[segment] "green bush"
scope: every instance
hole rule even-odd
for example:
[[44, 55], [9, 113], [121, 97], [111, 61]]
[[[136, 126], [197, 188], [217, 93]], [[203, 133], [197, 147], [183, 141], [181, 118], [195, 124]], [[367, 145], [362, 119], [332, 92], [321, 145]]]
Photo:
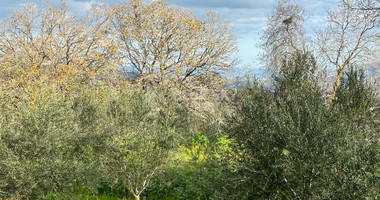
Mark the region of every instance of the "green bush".
[[80, 98], [76, 92], [69, 96], [45, 88], [37, 91], [34, 102], [21, 102], [14, 106], [3, 106], [1, 114], [2, 121], [0, 132], [1, 155], [6, 155], [3, 164], [2, 173], [6, 175], [0, 188], [0, 198], [11, 197], [16, 198], [35, 199], [49, 193], [60, 193], [70, 196], [77, 185], [84, 184], [90, 186], [95, 190], [98, 186], [98, 168], [99, 163], [98, 156], [105, 149], [104, 142], [108, 135], [100, 134], [101, 124], [99, 118], [102, 105], [94, 99], [95, 95], [90, 91], [82, 91]]
[[105, 122], [103, 131], [112, 132], [112, 138], [106, 142], [108, 146], [105, 150], [105, 156], [101, 161], [103, 164], [103, 173], [106, 174], [108, 182], [125, 186], [129, 191], [137, 200], [145, 189], [149, 187], [151, 179], [161, 172], [163, 166], [172, 161], [171, 156], [178, 147], [182, 139], [187, 137], [189, 120], [191, 115], [186, 108], [174, 102], [171, 98], [170, 94], [165, 94], [157, 90], [149, 89], [138, 91], [122, 92], [107, 103], [106, 115], [102, 117]]
[[[379, 181], [376, 171], [379, 165], [378, 138], [370, 126], [375, 120], [366, 117], [365, 113], [370, 112], [369, 106], [361, 106], [362, 104], [375, 99], [367, 99], [360, 102], [354, 102], [354, 105], [360, 104], [361, 111], [346, 115], [340, 108], [348, 105], [342, 105], [337, 102], [330, 108], [325, 105], [322, 88], [318, 87], [317, 80], [313, 74], [315, 67], [315, 62], [312, 56], [307, 54], [297, 54], [290, 60], [286, 60], [280, 75], [276, 80], [276, 87], [274, 91], [267, 91], [257, 86], [243, 89], [237, 94], [240, 100], [236, 103], [237, 113], [235, 117], [230, 119], [231, 125], [226, 130], [231, 136], [237, 140], [243, 153], [240, 163], [231, 174], [231, 183], [226, 195], [232, 199], [345, 199], [374, 198], [379, 192]], [[352, 87], [342, 86], [337, 99], [351, 98], [353, 91], [342, 91]], [[362, 82], [358, 81], [352, 83], [353, 79], [348, 79], [347, 84], [353, 84], [357, 87], [361, 87]], [[359, 123], [354, 123], [352, 116], [359, 118], [365, 118]], [[368, 92], [364, 97], [373, 98]], [[372, 137], [368, 137], [368, 133], [372, 133]]]

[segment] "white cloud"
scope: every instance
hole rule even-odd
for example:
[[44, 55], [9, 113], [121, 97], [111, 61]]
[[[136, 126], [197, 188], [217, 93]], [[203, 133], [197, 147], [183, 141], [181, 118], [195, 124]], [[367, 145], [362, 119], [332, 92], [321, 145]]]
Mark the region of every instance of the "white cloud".
[[248, 17], [244, 18], [240, 18], [236, 20], [237, 22], [242, 23], [257, 23], [257, 22], [261, 23], [266, 21], [266, 17]]
[[87, 1], [82, 1], [68, 0], [67, 3], [67, 4], [72, 11], [76, 14], [80, 16], [84, 14], [84, 13], [90, 9], [91, 9], [92, 6], [97, 3], [95, 0]]

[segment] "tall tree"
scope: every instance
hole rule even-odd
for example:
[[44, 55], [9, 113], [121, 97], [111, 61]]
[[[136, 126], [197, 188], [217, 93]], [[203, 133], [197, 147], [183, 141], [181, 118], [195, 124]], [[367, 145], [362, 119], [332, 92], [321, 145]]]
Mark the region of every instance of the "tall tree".
[[64, 2], [60, 7], [38, 7], [32, 4], [26, 5], [22, 10], [12, 12], [9, 19], [4, 20], [0, 33], [0, 63], [2, 67], [0, 70], [0, 81], [1, 87], [5, 90], [11, 91], [15, 89], [20, 89], [31, 94], [34, 87], [42, 84], [46, 84], [51, 86], [56, 85], [62, 87], [71, 82], [84, 82], [89, 84], [93, 84], [100, 81], [99, 75], [108, 73], [116, 64], [113, 56], [116, 52], [116, 47], [113, 42], [113, 38], [109, 26], [109, 15], [106, 8], [101, 6], [94, 7], [80, 20], [71, 14]]
[[317, 37], [320, 53], [327, 62], [326, 64], [336, 70], [336, 74], [332, 92], [329, 99], [329, 105], [334, 98], [339, 87], [340, 81], [348, 65], [356, 63], [362, 63], [372, 58], [377, 49], [378, 45], [377, 46], [378, 38], [377, 33], [374, 29], [377, 21], [376, 16], [373, 12], [367, 12], [364, 10], [354, 9], [347, 4], [341, 2], [339, 9], [336, 11], [328, 11], [327, 26], [324, 30], [317, 33]]
[[117, 33], [119, 52], [125, 70], [134, 72], [139, 82], [143, 85], [163, 86], [168, 89], [176, 90], [179, 97], [191, 101], [188, 106], [202, 113], [215, 111], [223, 96], [224, 84], [220, 74], [227, 72], [234, 66], [235, 62], [233, 55], [236, 51], [236, 42], [230, 26], [227, 22], [221, 22], [215, 13], [208, 12], [206, 19], [199, 19], [194, 12], [187, 9], [170, 6], [163, 1], [154, 1], [146, 3], [140, 0], [133, 0], [129, 2], [117, 5], [114, 11], [113, 26]]
[[303, 51], [305, 47], [304, 32], [303, 24], [305, 20], [305, 10], [293, 1], [289, 0], [280, 0], [275, 7], [268, 19], [265, 30], [262, 36], [260, 45], [264, 53], [261, 56], [262, 61], [267, 71], [271, 76], [276, 76], [282, 66], [283, 59], [292, 55], [297, 52]]
[[119, 43], [119, 52], [123, 60], [124, 67], [131, 67], [141, 79], [152, 84], [156, 84], [169, 86], [173, 85], [190, 87], [189, 82], [194, 77], [211, 71], [220, 72], [230, 69], [233, 65], [231, 58], [236, 49], [235, 37], [231, 32], [231, 26], [227, 23], [220, 23], [218, 17], [213, 13], [207, 13], [207, 19], [203, 20], [197, 18], [194, 12], [186, 9], [169, 6], [164, 1], [153, 1], [149, 3], [144, 3], [140, 0], [133, 0], [128, 3], [120, 4], [116, 6], [113, 21], [114, 27], [117, 31], [117, 36]]
[[352, 1], [346, 0], [342, 0], [343, 3], [354, 9], [357, 9], [369, 11], [380, 11], [380, 1], [378, 0], [350, 0]]

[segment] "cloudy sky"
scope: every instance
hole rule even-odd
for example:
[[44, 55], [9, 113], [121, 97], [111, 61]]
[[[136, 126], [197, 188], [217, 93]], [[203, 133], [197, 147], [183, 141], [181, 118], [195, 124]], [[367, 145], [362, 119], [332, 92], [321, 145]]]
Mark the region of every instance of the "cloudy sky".
[[[243, 65], [249, 64], [256, 72], [259, 68], [259, 62], [256, 60], [259, 52], [257, 45], [260, 35], [265, 27], [266, 17], [270, 13], [272, 8], [276, 4], [276, 0], [165, 0], [168, 4], [177, 6], [186, 7], [195, 11], [200, 17], [204, 14], [207, 9], [218, 13], [222, 20], [230, 21], [234, 27], [234, 32], [236, 35], [238, 42], [239, 51], [237, 55], [241, 60]], [[322, 22], [326, 14], [326, 8], [336, 6], [338, 0], [294, 0], [299, 4], [305, 8], [309, 13], [310, 16], [307, 21], [309, 27], [316, 26]], [[44, 4], [48, 3], [55, 5], [59, 5], [59, 0], [0, 0], [0, 17], [6, 17], [12, 9], [18, 9], [27, 3]], [[122, 2], [126, 2], [128, 0], [67, 0], [67, 2], [72, 11], [79, 15], [89, 8], [94, 4], [98, 2], [105, 3], [112, 5]]]

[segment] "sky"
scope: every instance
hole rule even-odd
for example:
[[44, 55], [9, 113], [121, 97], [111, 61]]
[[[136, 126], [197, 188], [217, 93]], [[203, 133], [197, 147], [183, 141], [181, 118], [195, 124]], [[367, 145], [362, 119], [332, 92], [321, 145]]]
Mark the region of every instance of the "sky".
[[[246, 70], [253, 71], [259, 75], [262, 71], [258, 57], [260, 50], [258, 44], [261, 35], [265, 28], [266, 18], [271, 12], [273, 8], [276, 4], [276, 0], [165, 0], [170, 5], [188, 8], [196, 12], [199, 17], [202, 17], [206, 11], [212, 11], [217, 13], [223, 21], [228, 21], [234, 26], [233, 31], [236, 36], [239, 51], [236, 56], [240, 60], [239, 69], [242, 71]], [[320, 25], [326, 17], [326, 9], [331, 8], [337, 5], [338, 0], [294, 0], [307, 11], [309, 16], [305, 25], [309, 27], [310, 32], [312, 27]], [[0, 0], [0, 18], [8, 16], [9, 12], [14, 9], [19, 9], [27, 3], [42, 4], [49, 4], [58, 5], [60, 0]], [[78, 15], [82, 14], [94, 4], [99, 3], [107, 3], [111, 5], [128, 1], [126, 0], [67, 0], [68, 5], [72, 11]]]

